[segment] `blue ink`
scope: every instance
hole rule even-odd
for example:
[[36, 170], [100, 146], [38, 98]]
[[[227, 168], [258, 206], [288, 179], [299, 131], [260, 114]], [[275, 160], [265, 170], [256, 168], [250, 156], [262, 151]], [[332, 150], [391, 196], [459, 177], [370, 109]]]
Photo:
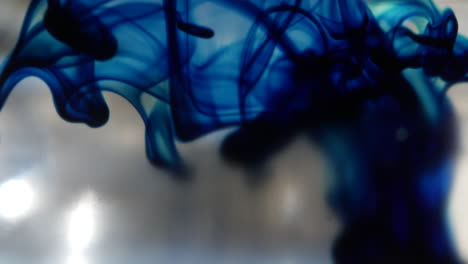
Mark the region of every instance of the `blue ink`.
[[320, 0], [248, 0], [240, 1], [216, 0], [32, 0], [17, 45], [4, 64], [0, 78], [0, 107], [4, 103], [15, 84], [27, 76], [37, 76], [46, 82], [51, 90], [57, 111], [65, 120], [85, 123], [92, 127], [104, 126], [110, 115], [101, 91], [114, 92], [126, 98], [137, 110], [145, 123], [147, 155], [154, 164], [173, 170], [184, 168], [173, 141], [189, 141], [222, 127], [237, 126], [237, 130], [225, 139], [221, 151], [226, 158], [248, 167], [257, 167], [282, 148], [301, 131], [307, 133], [327, 157], [334, 172], [328, 198], [331, 206], [342, 221], [344, 227], [333, 246], [334, 263], [459, 263], [446, 213], [456, 142], [456, 120], [445, 91], [455, 83], [465, 81], [468, 68], [468, 40], [459, 34], [457, 21], [452, 9], [440, 10], [429, 0], [398, 1]]

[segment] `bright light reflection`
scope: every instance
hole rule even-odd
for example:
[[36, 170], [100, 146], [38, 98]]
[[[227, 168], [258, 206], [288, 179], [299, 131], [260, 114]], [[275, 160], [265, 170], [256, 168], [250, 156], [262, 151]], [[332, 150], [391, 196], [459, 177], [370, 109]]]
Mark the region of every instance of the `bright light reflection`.
[[15, 221], [20, 219], [26, 216], [32, 209], [34, 204], [35, 196], [32, 188], [28, 182], [22, 179], [12, 179], [5, 182], [0, 185], [0, 216], [9, 221]]
[[454, 230], [453, 234], [460, 254], [465, 261], [468, 260], [468, 227], [466, 223], [468, 216], [468, 211], [465, 204], [468, 204], [468, 198], [466, 194], [466, 190], [468, 190], [468, 156], [464, 155], [458, 162], [458, 166], [454, 181], [453, 186], [449, 211], [452, 223]]
[[289, 221], [296, 218], [301, 208], [301, 206], [298, 187], [294, 186], [296, 185], [290, 184], [285, 187], [283, 194], [282, 208], [284, 220]]
[[66, 264], [87, 264], [89, 263], [84, 256], [77, 254], [78, 255], [73, 255], [69, 256], [67, 261]]
[[77, 253], [81, 252], [87, 248], [90, 244], [94, 236], [95, 230], [95, 213], [94, 202], [91, 196], [88, 195], [79, 201], [77, 207], [72, 210], [69, 216], [68, 229], [68, 240], [70, 248], [73, 253]]

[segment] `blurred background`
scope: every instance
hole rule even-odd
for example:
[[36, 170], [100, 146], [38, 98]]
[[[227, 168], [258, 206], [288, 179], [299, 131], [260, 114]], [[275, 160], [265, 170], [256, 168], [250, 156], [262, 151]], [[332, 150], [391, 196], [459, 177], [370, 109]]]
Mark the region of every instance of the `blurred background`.
[[[330, 246], [339, 229], [337, 220], [326, 206], [324, 197], [327, 169], [319, 150], [304, 138], [299, 138], [268, 163], [264, 171], [269, 177], [260, 189], [249, 188], [245, 181], [247, 171], [225, 162], [219, 156], [218, 151], [221, 140], [228, 131], [219, 131], [188, 144], [178, 144], [183, 157], [193, 171], [195, 181], [183, 184], [171, 180], [165, 172], [150, 165], [145, 155], [143, 123], [134, 109], [118, 95], [105, 93], [112, 117], [104, 127], [93, 129], [81, 124], [66, 123], [56, 114], [48, 88], [40, 80], [29, 78], [20, 83], [13, 92], [0, 114], [0, 263], [50, 264], [207, 263], [258, 263], [281, 264], [308, 263], [331, 263]], [[455, 236], [461, 255], [468, 261], [468, 194], [468, 85], [459, 85], [450, 91], [460, 122], [461, 145], [450, 207], [450, 216], [455, 229]], [[5, 56], [15, 44], [28, 0], [0, 0], [0, 56]], [[468, 2], [461, 0], [439, 0], [438, 5], [452, 7], [458, 16], [461, 32], [468, 34]]]

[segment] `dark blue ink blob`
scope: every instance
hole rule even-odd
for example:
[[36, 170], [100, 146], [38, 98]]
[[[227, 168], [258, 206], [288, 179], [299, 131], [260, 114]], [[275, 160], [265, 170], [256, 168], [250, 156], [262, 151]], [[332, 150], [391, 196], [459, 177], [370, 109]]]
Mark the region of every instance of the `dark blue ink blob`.
[[214, 36], [214, 32], [211, 29], [204, 27], [187, 23], [178, 20], [177, 24], [178, 28], [183, 31], [189, 34], [202, 38], [211, 38]]
[[90, 9], [94, 7], [81, 7], [79, 2], [73, 4], [69, 0], [66, 5], [62, 6], [59, 0], [49, 0], [47, 10], [44, 16], [44, 26], [52, 36], [79, 52], [90, 55], [97, 60], [106, 60], [111, 58], [117, 53], [117, 41], [109, 30], [101, 23], [96, 15], [90, 14]]
[[[175, 140], [188, 141], [227, 126], [237, 126], [237, 130], [227, 137], [220, 152], [226, 158], [250, 168], [258, 168], [299, 133], [305, 133], [323, 150], [333, 171], [328, 199], [331, 206], [342, 221], [343, 228], [334, 245], [333, 252], [335, 263], [459, 263], [446, 213], [456, 145], [456, 120], [445, 91], [453, 84], [467, 80], [468, 64], [468, 39], [458, 33], [457, 20], [452, 9], [440, 10], [429, 0], [393, 1], [327, 0], [249, 0], [239, 1], [217, 0], [33, 0], [26, 16], [18, 43], [4, 64], [0, 78], [0, 107], [16, 83], [27, 76], [37, 76], [49, 84], [57, 111], [66, 120], [85, 123], [93, 127], [104, 125], [109, 114], [101, 91], [111, 91], [124, 97], [137, 109], [146, 126], [147, 155], [154, 164], [174, 170], [184, 167], [175, 146]], [[253, 178], [253, 183], [261, 183], [261, 178]]]

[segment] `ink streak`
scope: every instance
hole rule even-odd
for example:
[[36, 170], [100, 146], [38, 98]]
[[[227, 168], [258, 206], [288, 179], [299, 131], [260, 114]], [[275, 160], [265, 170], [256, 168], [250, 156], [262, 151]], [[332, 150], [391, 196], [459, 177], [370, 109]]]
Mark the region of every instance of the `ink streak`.
[[178, 28], [188, 34], [207, 39], [214, 37], [214, 33], [211, 29], [195, 25], [189, 23], [185, 23], [178, 20], [177, 24]]

